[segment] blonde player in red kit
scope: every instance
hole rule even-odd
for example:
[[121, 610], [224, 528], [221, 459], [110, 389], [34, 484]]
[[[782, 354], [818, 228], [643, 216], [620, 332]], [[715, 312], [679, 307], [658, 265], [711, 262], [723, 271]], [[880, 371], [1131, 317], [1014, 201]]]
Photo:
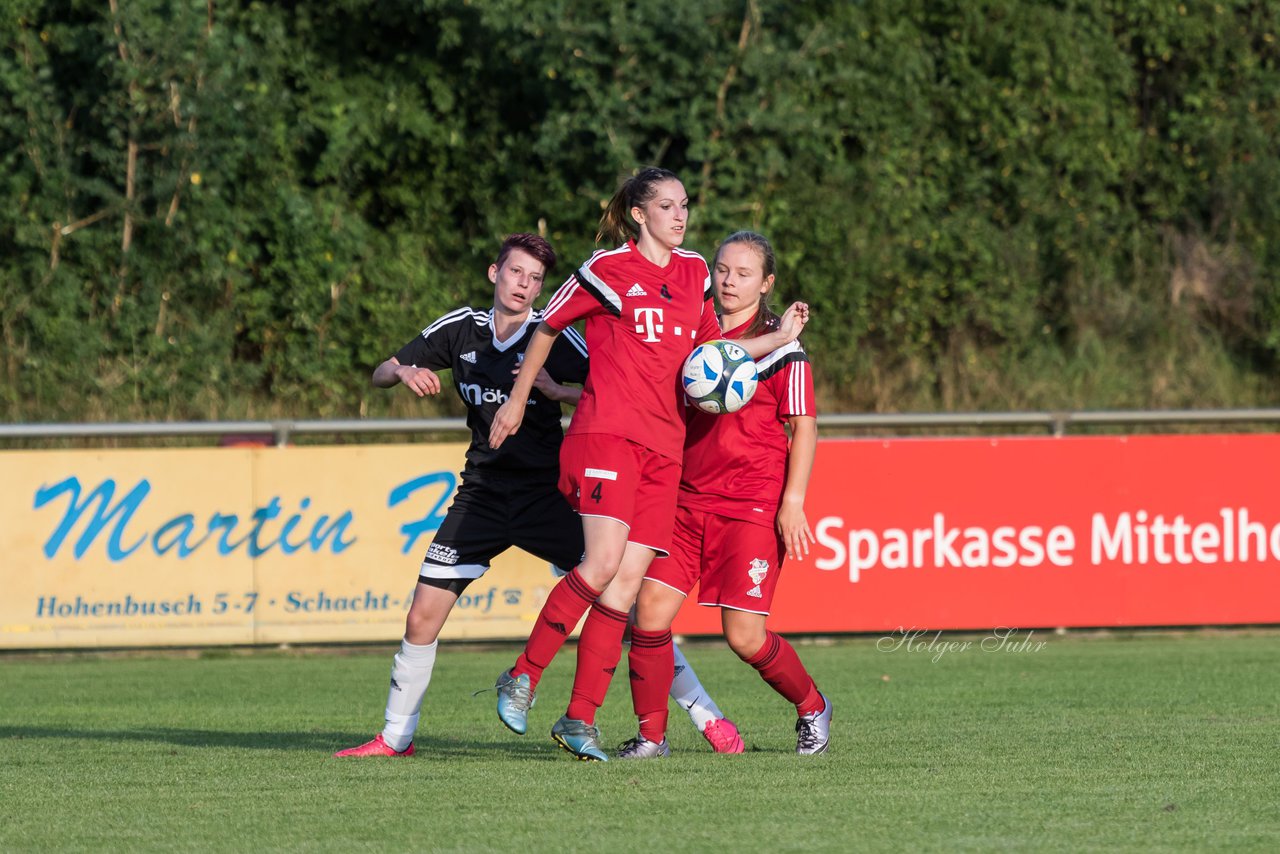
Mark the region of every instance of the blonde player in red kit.
[[[635, 632], [647, 635], [666, 633], [690, 590], [699, 585], [699, 604], [721, 608], [723, 630], [730, 648], [797, 709], [797, 754], [818, 754], [828, 750], [831, 703], [818, 690], [790, 643], [767, 629], [766, 621], [784, 558], [806, 556], [814, 539], [804, 511], [804, 499], [816, 450], [817, 434], [813, 381], [808, 358], [797, 340], [756, 357], [760, 383], [752, 400], [735, 414], [709, 415], [691, 407], [672, 549], [669, 558], [652, 562], [639, 595]], [[727, 237], [717, 253], [712, 276], [722, 313], [723, 336], [744, 346], [777, 328], [779, 320], [765, 305], [775, 281], [774, 254], [766, 238], [751, 232], [737, 232]], [[652, 647], [633, 644], [629, 659], [634, 707], [640, 722], [640, 735], [621, 746], [619, 759], [657, 758], [670, 753], [665, 736], [669, 682], [673, 669], [670, 640]]]
[[[696, 344], [720, 336], [704, 258], [682, 248], [688, 216], [688, 198], [682, 183], [671, 171], [648, 166], [626, 181], [608, 204], [596, 239], [618, 247], [596, 252], [551, 298], [508, 400], [494, 417], [489, 444], [495, 448], [519, 428], [533, 381], [558, 333], [582, 319], [592, 364], [561, 451], [561, 490], [582, 517], [585, 548], [584, 560], [554, 587], [515, 666], [498, 677], [498, 716], [516, 733], [525, 733], [538, 679], [585, 612], [571, 701], [565, 715], [552, 727], [553, 740], [580, 760], [607, 760], [594, 720], [620, 657], [628, 616], [650, 562], [670, 549], [685, 437], [684, 406], [678, 378], [682, 363]], [[797, 304], [788, 310], [778, 328], [745, 347], [755, 357], [794, 341], [807, 320], [807, 305]], [[670, 647], [670, 631], [649, 632], [634, 628], [632, 645]]]

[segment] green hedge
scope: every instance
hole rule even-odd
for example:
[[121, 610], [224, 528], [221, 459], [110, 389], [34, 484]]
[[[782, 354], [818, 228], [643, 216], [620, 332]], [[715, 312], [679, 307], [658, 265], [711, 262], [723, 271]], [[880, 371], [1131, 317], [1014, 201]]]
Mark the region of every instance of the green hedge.
[[696, 205], [689, 245], [709, 255], [722, 235], [743, 226], [764, 231], [779, 250], [781, 297], [809, 299], [817, 313], [805, 340], [817, 363], [827, 407], [872, 409], [1244, 405], [1275, 402], [1280, 352], [1279, 4], [1268, 2], [869, 0], [862, 2], [605, 3], [544, 0], [257, 2], [11, 0], [0, 29], [0, 330], [4, 355], [0, 400], [9, 420], [353, 415], [404, 411], [412, 402], [368, 389], [369, 369], [446, 308], [489, 298], [483, 271], [503, 233], [542, 229], [571, 265], [589, 253], [601, 203], [634, 165], [656, 162], [680, 172]]

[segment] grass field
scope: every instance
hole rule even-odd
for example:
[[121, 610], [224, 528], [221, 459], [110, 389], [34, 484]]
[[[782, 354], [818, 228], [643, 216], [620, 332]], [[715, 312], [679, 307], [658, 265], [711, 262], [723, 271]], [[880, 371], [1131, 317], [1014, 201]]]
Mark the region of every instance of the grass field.
[[[515, 657], [514, 647], [445, 647], [440, 654], [413, 760], [335, 760], [331, 751], [368, 739], [380, 728], [392, 647], [368, 649], [0, 657], [0, 850], [376, 850], [622, 851], [1081, 850], [1280, 850], [1280, 635], [1262, 632], [1033, 635], [1043, 648], [982, 650], [983, 635], [942, 637], [971, 647], [946, 651], [867, 637], [797, 647], [834, 706], [833, 749], [826, 757], [795, 757], [792, 710], [722, 646], [689, 645], [687, 655], [749, 742], [747, 755], [714, 756], [678, 710], [673, 712], [671, 760], [643, 763], [576, 764], [545, 736], [567, 699], [572, 656], [563, 657], [545, 677], [527, 737], [512, 736], [495, 720], [492, 692], [471, 697]], [[627, 687], [620, 675], [599, 721], [610, 745], [635, 734]]]

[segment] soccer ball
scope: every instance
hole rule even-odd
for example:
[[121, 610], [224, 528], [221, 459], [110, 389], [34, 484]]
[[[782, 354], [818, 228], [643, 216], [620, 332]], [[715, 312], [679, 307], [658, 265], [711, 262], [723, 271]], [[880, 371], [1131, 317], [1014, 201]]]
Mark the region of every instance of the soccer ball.
[[750, 400], [756, 391], [758, 380], [756, 364], [742, 347], [729, 340], [719, 339], [698, 345], [686, 360], [682, 370], [682, 386], [689, 400], [702, 411], [713, 414], [730, 413], [738, 410]]

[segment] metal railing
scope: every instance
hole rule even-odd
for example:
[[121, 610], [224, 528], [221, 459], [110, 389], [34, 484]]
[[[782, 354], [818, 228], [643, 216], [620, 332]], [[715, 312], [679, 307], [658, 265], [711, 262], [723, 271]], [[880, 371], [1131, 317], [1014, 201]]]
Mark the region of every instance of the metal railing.
[[[1048, 411], [989, 413], [920, 413], [820, 414], [820, 427], [876, 430], [899, 429], [976, 428], [986, 429], [1003, 427], [1040, 428], [1054, 436], [1064, 436], [1075, 426], [1144, 426], [1258, 424], [1273, 423], [1280, 427], [1280, 408], [1255, 409]], [[431, 419], [363, 419], [118, 423], [46, 423], [0, 424], [0, 439], [102, 438], [184, 436], [270, 436], [272, 445], [284, 446], [296, 435], [382, 434], [466, 432], [467, 426], [464, 418], [439, 418]]]
[[308, 434], [352, 434], [425, 432], [432, 433], [467, 431], [466, 421], [462, 418], [440, 418], [436, 419], [371, 419], [175, 422], [123, 423], [40, 423], [0, 425], [0, 439], [95, 438], [178, 436], [271, 436], [273, 445], [286, 446], [293, 435]]

